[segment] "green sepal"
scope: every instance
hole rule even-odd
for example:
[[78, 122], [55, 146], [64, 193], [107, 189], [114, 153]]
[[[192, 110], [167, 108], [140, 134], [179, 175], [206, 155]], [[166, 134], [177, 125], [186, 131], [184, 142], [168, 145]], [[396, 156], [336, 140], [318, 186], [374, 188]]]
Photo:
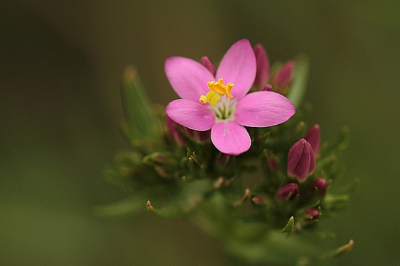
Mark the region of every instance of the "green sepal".
[[283, 233], [288, 233], [288, 235], [293, 234], [295, 231], [295, 227], [294, 218], [295, 217], [291, 216], [288, 221], [284, 228], [282, 230]]

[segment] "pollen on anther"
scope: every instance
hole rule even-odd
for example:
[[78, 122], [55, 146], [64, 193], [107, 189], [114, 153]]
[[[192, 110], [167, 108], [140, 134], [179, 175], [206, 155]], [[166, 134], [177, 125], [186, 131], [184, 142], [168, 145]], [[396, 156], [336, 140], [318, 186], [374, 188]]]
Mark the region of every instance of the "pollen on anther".
[[201, 94], [199, 101], [204, 104], [205, 103], [207, 103], [207, 99], [206, 96], [202, 95]]
[[233, 96], [230, 92], [234, 85], [233, 83], [228, 83], [226, 86], [223, 82], [223, 78], [219, 78], [217, 82], [213, 81], [208, 82], [207, 84], [209, 89], [214, 92], [217, 93], [222, 96], [227, 96], [230, 98], [234, 97]]

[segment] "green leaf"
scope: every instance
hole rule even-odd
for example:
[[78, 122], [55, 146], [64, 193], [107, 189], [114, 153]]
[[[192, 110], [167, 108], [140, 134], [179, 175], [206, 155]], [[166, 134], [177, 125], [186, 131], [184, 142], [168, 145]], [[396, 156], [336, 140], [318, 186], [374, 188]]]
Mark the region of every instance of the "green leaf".
[[141, 197], [135, 196], [137, 197], [129, 197], [121, 201], [105, 205], [95, 207], [93, 211], [94, 211], [95, 215], [102, 216], [120, 216], [128, 214], [137, 214], [145, 210], [145, 207], [143, 198]]
[[309, 58], [305, 55], [299, 55], [295, 60], [294, 68], [293, 73], [293, 81], [288, 93], [287, 98], [296, 106], [294, 107], [299, 107], [302, 102], [306, 90], [306, 86], [309, 73]]
[[124, 70], [123, 80], [121, 86], [121, 92], [126, 120], [126, 124], [122, 125], [122, 130], [125, 135], [126, 136], [132, 139], [146, 139], [151, 140], [157, 131], [158, 123], [157, 118], [153, 112], [152, 107], [138, 76], [137, 71], [133, 66], [129, 66]]

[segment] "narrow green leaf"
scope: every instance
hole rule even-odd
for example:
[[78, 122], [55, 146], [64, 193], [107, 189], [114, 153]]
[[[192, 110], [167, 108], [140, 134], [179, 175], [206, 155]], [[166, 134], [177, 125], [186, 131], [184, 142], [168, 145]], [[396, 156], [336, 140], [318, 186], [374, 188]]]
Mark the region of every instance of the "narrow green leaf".
[[113, 203], [101, 206], [99, 206], [95, 207], [93, 211], [95, 215], [102, 216], [122, 216], [128, 214], [137, 214], [145, 210], [143, 199], [140, 197], [129, 197], [125, 199], [118, 202]]
[[[125, 69], [121, 86], [121, 91], [125, 115], [128, 127], [124, 127], [124, 132], [127, 136], [132, 137], [131, 134], [137, 134], [136, 138], [143, 139], [149, 139], [152, 137], [157, 126], [157, 119], [152, 109], [152, 107], [138, 76], [137, 71], [133, 66], [129, 66]], [[125, 130], [131, 130], [128, 134]]]
[[306, 89], [307, 79], [308, 81], [309, 69], [309, 58], [305, 55], [299, 55], [295, 60], [293, 75], [293, 81], [287, 96], [290, 101], [296, 106], [294, 107], [299, 107], [302, 102]]

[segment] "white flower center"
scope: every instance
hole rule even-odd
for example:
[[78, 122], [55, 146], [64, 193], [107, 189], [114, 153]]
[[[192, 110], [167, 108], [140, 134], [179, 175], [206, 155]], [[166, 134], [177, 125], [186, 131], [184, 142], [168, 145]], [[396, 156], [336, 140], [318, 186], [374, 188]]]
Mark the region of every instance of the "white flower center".
[[216, 118], [216, 123], [223, 121], [230, 120], [234, 120], [234, 114], [236, 102], [237, 101], [226, 96], [221, 96], [217, 104], [215, 106], [209, 105], [208, 108], [212, 111]]

